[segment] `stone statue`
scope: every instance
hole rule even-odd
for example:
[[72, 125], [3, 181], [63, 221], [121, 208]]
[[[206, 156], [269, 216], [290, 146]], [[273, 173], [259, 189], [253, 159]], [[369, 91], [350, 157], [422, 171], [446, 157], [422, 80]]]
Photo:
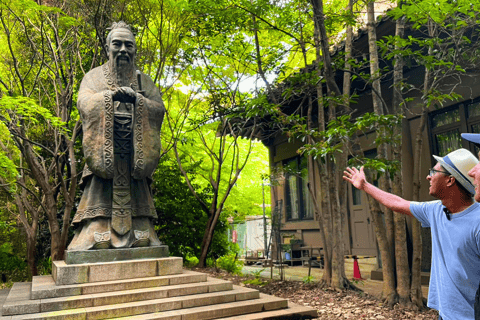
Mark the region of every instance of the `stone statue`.
[[83, 189], [83, 194], [72, 223], [76, 228], [74, 237], [67, 250], [80, 250], [153, 246], [161, 245], [154, 230], [152, 220], [157, 218], [151, 191], [152, 175], [158, 164], [161, 146], [160, 139], [160, 131], [165, 111], [159, 90], [150, 78], [136, 69], [135, 64], [136, 47], [135, 38], [129, 26], [123, 22], [114, 23], [108, 35], [106, 47], [109, 58], [107, 63], [88, 72], [82, 80], [79, 92], [77, 106], [82, 120], [83, 130], [83, 149], [86, 163], [80, 185]]

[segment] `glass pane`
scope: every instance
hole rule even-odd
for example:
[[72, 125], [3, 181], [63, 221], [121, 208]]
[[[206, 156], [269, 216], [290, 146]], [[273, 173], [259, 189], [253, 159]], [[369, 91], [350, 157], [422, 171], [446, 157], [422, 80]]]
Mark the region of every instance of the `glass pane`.
[[438, 155], [439, 156], [444, 156], [450, 152], [451, 152], [457, 149], [461, 148], [461, 137], [458, 131], [459, 130], [453, 130], [437, 134], [435, 136], [437, 145]]
[[438, 114], [432, 117], [432, 124], [433, 128], [449, 124], [455, 123], [460, 121], [460, 118], [459, 109], [456, 109], [449, 111]]
[[299, 197], [298, 182], [298, 166], [297, 159], [294, 159], [287, 162], [285, 166], [286, 178], [286, 187], [287, 209], [287, 217], [290, 219], [299, 219], [299, 202], [298, 195]]
[[314, 212], [313, 201], [311, 197], [310, 193], [308, 189], [308, 160], [306, 157], [302, 157], [301, 160], [300, 166], [302, 179], [302, 193], [303, 199], [304, 214], [303, 218], [306, 219], [312, 219], [313, 217]]
[[468, 117], [480, 116], [480, 103], [476, 103], [468, 105]]
[[297, 181], [297, 177], [294, 175], [288, 175], [288, 194], [289, 200], [290, 214], [290, 218], [293, 219], [298, 219], [299, 217], [298, 198]]
[[313, 205], [313, 201], [307, 186], [308, 182], [308, 178], [306, 177], [302, 179], [302, 186], [304, 205], [305, 215], [304, 213], [304, 218], [309, 219], [313, 218], [314, 209]]
[[353, 205], [361, 205], [361, 191], [353, 186], [351, 186], [352, 188], [352, 195]]

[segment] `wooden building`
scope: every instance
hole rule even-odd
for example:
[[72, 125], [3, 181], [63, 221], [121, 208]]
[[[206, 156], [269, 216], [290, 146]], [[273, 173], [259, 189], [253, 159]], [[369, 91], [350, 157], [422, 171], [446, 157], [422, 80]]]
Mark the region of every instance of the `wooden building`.
[[[271, 187], [272, 199], [273, 212], [281, 213], [281, 241], [286, 244], [293, 238], [301, 241], [303, 246], [322, 247], [318, 224], [314, 215], [313, 207], [306, 188], [307, 178], [307, 162], [305, 158], [298, 155], [297, 151], [302, 144], [300, 141], [290, 141], [284, 133], [271, 131], [261, 133], [258, 137], [262, 139], [269, 149], [270, 164], [271, 168], [289, 166], [297, 168], [303, 173], [303, 178], [286, 173], [278, 185]], [[455, 91], [463, 97], [460, 101], [445, 101], [434, 110], [429, 111], [427, 127], [423, 134], [424, 144], [421, 157], [420, 171], [427, 177], [428, 169], [436, 164], [431, 154], [442, 156], [453, 150], [461, 147], [469, 149], [476, 154], [474, 146], [461, 139], [460, 132], [480, 132], [480, 75], [477, 70], [468, 70], [460, 80], [451, 78], [450, 83], [445, 82], [445, 87], [451, 88], [455, 84]], [[348, 209], [345, 214], [345, 255], [378, 256], [378, 249], [374, 229], [365, 193], [348, 185]], [[420, 123], [419, 94], [412, 93], [408, 96], [415, 99], [407, 104], [410, 109], [402, 130], [402, 169], [404, 185], [404, 198], [412, 200], [414, 139]], [[359, 96], [357, 103], [351, 106], [355, 111], [353, 115], [357, 117], [366, 112], [373, 112], [372, 99], [372, 91], [358, 78], [353, 83], [353, 89]], [[368, 36], [366, 31], [359, 31], [354, 41], [353, 55], [359, 59], [368, 57]], [[424, 78], [424, 70], [421, 66], [404, 67], [404, 77], [412, 84], [420, 86]], [[376, 132], [368, 132], [360, 138], [361, 147], [367, 157], [376, 157], [376, 148], [374, 142]], [[383, 18], [377, 25], [377, 39], [395, 34], [395, 21], [389, 18]], [[430, 267], [431, 247], [429, 230], [423, 229], [424, 247], [422, 270], [427, 272]], [[387, 105], [392, 106], [392, 79], [387, 77], [382, 82], [382, 94]], [[434, 200], [428, 192], [429, 184], [426, 179], [421, 183], [420, 201]], [[336, 82], [342, 88], [343, 72], [338, 72]], [[284, 106], [286, 111], [297, 108], [293, 99], [291, 105]], [[418, 31], [407, 29], [406, 36], [413, 35]], [[389, 61], [383, 61], [381, 68], [387, 65]], [[314, 175], [320, 180], [317, 171]], [[302, 101], [301, 96], [296, 101]]]

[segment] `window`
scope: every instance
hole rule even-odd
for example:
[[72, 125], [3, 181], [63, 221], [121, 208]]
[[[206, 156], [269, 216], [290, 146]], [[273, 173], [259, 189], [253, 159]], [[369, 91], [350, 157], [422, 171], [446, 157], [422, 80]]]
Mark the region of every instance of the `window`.
[[478, 99], [470, 102], [466, 102], [448, 107], [443, 109], [431, 112], [429, 120], [430, 124], [431, 146], [432, 154], [440, 156], [444, 156], [450, 152], [462, 147], [467, 148], [476, 154], [480, 151], [475, 147], [462, 139], [460, 134], [465, 132], [474, 133], [480, 133], [480, 100]]
[[309, 193], [307, 184], [308, 182], [308, 160], [304, 157], [298, 157], [284, 161], [285, 177], [285, 192], [286, 206], [287, 220], [300, 220], [313, 219], [313, 202]]

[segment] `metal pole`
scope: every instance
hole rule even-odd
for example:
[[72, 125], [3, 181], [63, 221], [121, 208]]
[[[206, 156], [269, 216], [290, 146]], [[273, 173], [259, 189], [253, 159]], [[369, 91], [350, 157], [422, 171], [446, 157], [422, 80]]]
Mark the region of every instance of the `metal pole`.
[[267, 233], [266, 215], [265, 204], [265, 194], [264, 189], [265, 185], [264, 183], [264, 179], [262, 176], [262, 187], [263, 205], [263, 217], [264, 235], [264, 249], [265, 247], [264, 253], [265, 251], [264, 258], [267, 259], [268, 259], [268, 252]]

